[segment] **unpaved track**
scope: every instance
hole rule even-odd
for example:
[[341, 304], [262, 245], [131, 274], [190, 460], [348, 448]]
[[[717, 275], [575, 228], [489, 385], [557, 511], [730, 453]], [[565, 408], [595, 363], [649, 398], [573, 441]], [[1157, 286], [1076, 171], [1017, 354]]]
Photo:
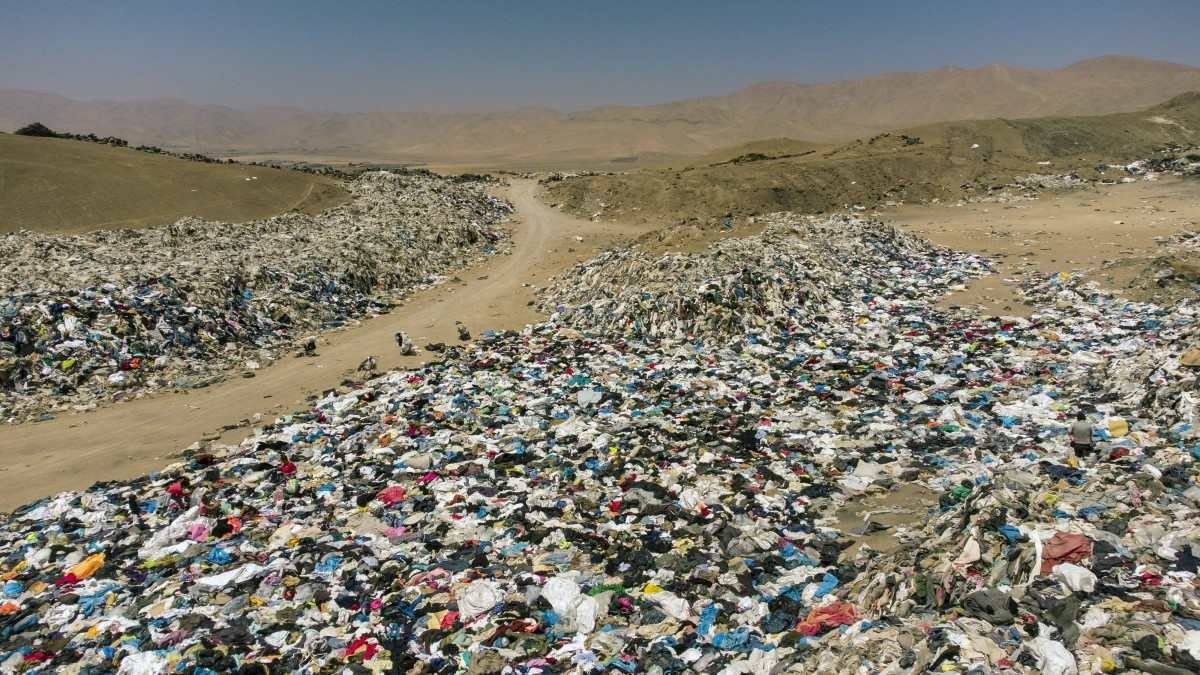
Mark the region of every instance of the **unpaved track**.
[[[184, 447], [259, 413], [269, 416], [301, 408], [307, 395], [334, 387], [347, 378], [367, 355], [377, 356], [379, 370], [416, 366], [429, 358], [429, 354], [401, 358], [392, 338], [395, 331], [406, 330], [420, 347], [427, 342], [457, 343], [454, 321], [461, 320], [475, 333], [487, 329], [515, 329], [542, 318], [528, 303], [534, 296], [534, 288], [565, 268], [620, 239], [642, 233], [646, 229], [584, 221], [563, 214], [540, 201], [534, 181], [515, 181], [507, 194], [516, 207], [513, 251], [457, 273], [463, 282], [452, 282], [415, 294], [392, 312], [322, 339], [316, 358], [297, 358], [287, 355], [249, 380], [237, 377], [210, 387], [183, 393], [167, 392], [81, 414], [65, 414], [54, 420], [0, 428], [0, 510], [8, 510], [59, 491], [85, 488], [96, 481], [129, 478], [163, 467]], [[245, 428], [225, 432], [222, 440], [234, 441], [248, 432]]]

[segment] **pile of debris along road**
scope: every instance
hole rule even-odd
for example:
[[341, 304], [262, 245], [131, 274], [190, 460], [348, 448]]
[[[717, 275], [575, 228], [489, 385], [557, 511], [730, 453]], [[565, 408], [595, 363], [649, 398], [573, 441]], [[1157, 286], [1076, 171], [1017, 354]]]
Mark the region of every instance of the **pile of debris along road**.
[[105, 230], [70, 236], [25, 232], [0, 236], [0, 257], [7, 261], [0, 277], [0, 419], [23, 420], [46, 413], [161, 389], [202, 387], [236, 369], [251, 371], [268, 363], [301, 338], [389, 308], [400, 295], [436, 281], [441, 274], [506, 245], [507, 237], [498, 224], [512, 212], [509, 204], [486, 194], [479, 186], [427, 174], [397, 175], [382, 172], [365, 174], [348, 185], [352, 201], [317, 215], [291, 213], [252, 222], [235, 224], [184, 219], [170, 226], [133, 230]]
[[[556, 322], [482, 339], [418, 370], [394, 373], [329, 394], [231, 448], [201, 448], [160, 473], [54, 496], [19, 509], [0, 523], [0, 670], [45, 673], [523, 672], [558, 673], [969, 673], [1196, 672], [1200, 665], [1198, 424], [1195, 401], [1197, 304], [1165, 308], [1127, 302], [1081, 287], [1070, 277], [1045, 278], [1028, 290], [1041, 309], [1032, 319], [982, 319], [933, 309], [939, 275], [954, 279], [974, 274], [980, 263], [850, 224], [864, 254], [840, 260], [843, 278], [806, 277], [807, 267], [786, 267], [790, 283], [824, 299], [774, 319], [774, 329], [725, 334], [723, 341], [677, 338], [674, 317], [625, 303], [610, 310], [631, 314], [590, 335]], [[868, 496], [885, 506], [896, 491], [919, 486], [933, 495], [930, 507], [899, 525], [868, 514], [863, 525], [842, 525], [843, 506]], [[677, 263], [712, 272], [715, 287], [734, 292], [727, 244]], [[1090, 419], [1099, 453], [1081, 466], [1068, 446], [1066, 430], [1078, 410]], [[638, 323], [637, 317], [670, 323], [647, 339], [612, 336]], [[739, 257], [747, 273], [770, 279], [780, 259]], [[912, 251], [912, 264], [879, 265], [887, 250]], [[642, 269], [644, 286], [677, 273], [674, 267]], [[867, 545], [880, 529], [892, 534], [889, 547]], [[820, 285], [840, 283], [836, 302]], [[677, 298], [695, 294], [686, 277]]]

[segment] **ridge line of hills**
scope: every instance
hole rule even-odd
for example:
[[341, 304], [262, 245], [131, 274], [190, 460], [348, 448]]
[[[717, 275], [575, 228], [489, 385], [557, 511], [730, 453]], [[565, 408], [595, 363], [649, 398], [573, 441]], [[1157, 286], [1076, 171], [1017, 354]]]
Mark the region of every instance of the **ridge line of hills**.
[[949, 120], [1108, 114], [1138, 110], [1186, 92], [1200, 90], [1200, 67], [1124, 56], [1104, 56], [1045, 71], [994, 64], [975, 69], [943, 68], [920, 72], [885, 73], [860, 79], [811, 84], [772, 81], [752, 84], [729, 94], [639, 106], [606, 105], [568, 114], [540, 107], [482, 113], [373, 112], [323, 113], [279, 106], [240, 110], [223, 106], [194, 104], [172, 99], [145, 101], [77, 101], [59, 95], [19, 90], [0, 90], [0, 129], [9, 130], [38, 121], [53, 128], [117, 136], [135, 143], [221, 155], [280, 156], [430, 162], [511, 168], [545, 168], [554, 164], [599, 168], [654, 164], [764, 138], [787, 137], [820, 143], [839, 143], [889, 130]]
[[1079, 181], [1120, 180], [1124, 175], [1105, 164], [1183, 156], [1187, 162], [1196, 162], [1194, 148], [1200, 145], [1200, 92], [1188, 92], [1142, 110], [1107, 115], [949, 121], [893, 130], [843, 144], [816, 144], [784, 138], [764, 140], [722, 149], [673, 168], [648, 168], [615, 173], [554, 175], [547, 179], [550, 200], [575, 215], [629, 222], [707, 222], [727, 215], [748, 216], [780, 211], [821, 212], [860, 206], [872, 207], [907, 201], [949, 200], [982, 196], [1032, 174], [1071, 174]]

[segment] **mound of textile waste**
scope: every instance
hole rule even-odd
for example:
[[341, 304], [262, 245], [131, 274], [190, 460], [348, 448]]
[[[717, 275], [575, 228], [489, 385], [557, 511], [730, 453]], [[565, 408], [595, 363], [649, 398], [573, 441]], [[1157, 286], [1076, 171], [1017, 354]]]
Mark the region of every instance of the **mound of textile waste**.
[[681, 338], [720, 339], [747, 333], [781, 332], [788, 322], [839, 312], [864, 298], [916, 298], [939, 293], [989, 269], [985, 259], [940, 248], [877, 221], [844, 216], [822, 217], [773, 214], [761, 235], [720, 241], [704, 252], [653, 254], [636, 245], [611, 250], [576, 266], [541, 296], [541, 308], [563, 324], [588, 332], [644, 338]]
[[[1195, 672], [1200, 665], [1200, 550], [1199, 421], [1190, 397], [1196, 382], [1197, 305], [1141, 305], [1090, 290], [1068, 275], [1041, 279], [1027, 291], [1040, 310], [1030, 319], [979, 318], [933, 310], [930, 290], [977, 273], [981, 261], [917, 246], [910, 264], [864, 247], [840, 260], [839, 295], [812, 289], [824, 312], [777, 312], [768, 326], [720, 341], [672, 337], [682, 326], [672, 314], [638, 314], [653, 339], [590, 336], [553, 321], [482, 339], [418, 370], [396, 372], [330, 393], [232, 447], [199, 447], [160, 473], [51, 497], [19, 509], [0, 524], [0, 670], [29, 672], [220, 673], [360, 672], [725, 673], [968, 672], [972, 673]], [[1092, 425], [1095, 455], [1076, 457], [1066, 435], [1077, 411]], [[687, 259], [727, 284], [729, 244]], [[892, 498], [915, 487], [930, 499], [897, 523]], [[845, 524], [844, 510], [869, 499], [879, 504], [858, 523]], [[654, 298], [696, 297], [691, 280], [675, 294], [664, 284]]]
[[301, 337], [388, 309], [399, 296], [438, 281], [437, 275], [462, 266], [506, 244], [506, 234], [496, 226], [512, 212], [508, 204], [485, 194], [481, 188], [431, 174], [366, 173], [348, 185], [353, 200], [316, 216], [292, 213], [252, 222], [235, 224], [185, 219], [166, 227], [132, 230], [105, 230], [70, 236], [24, 232], [0, 236], [0, 254], [7, 262], [0, 277], [0, 418], [22, 420], [54, 410], [82, 406], [166, 388], [190, 388], [210, 383], [236, 369], [253, 370], [270, 362]]

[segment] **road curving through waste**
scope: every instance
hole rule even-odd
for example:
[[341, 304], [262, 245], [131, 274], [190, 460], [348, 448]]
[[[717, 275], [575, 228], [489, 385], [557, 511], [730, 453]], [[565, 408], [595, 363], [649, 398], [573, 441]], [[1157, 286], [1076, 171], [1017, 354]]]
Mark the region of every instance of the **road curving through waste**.
[[48, 421], [0, 427], [0, 509], [7, 510], [60, 491], [85, 488], [95, 482], [133, 477], [163, 467], [185, 447], [203, 439], [233, 441], [249, 432], [249, 420], [303, 407], [308, 394], [333, 388], [346, 379], [367, 356], [375, 356], [379, 370], [416, 366], [436, 355], [423, 351], [411, 357], [401, 356], [392, 339], [395, 331], [407, 331], [419, 347], [429, 342], [456, 343], [455, 321], [463, 321], [471, 331], [517, 329], [541, 316], [531, 304], [537, 287], [562, 270], [620, 239], [644, 232], [646, 228], [586, 221], [562, 213], [540, 201], [536, 181], [515, 179], [505, 193], [516, 208], [512, 253], [457, 272], [457, 279], [412, 295], [390, 313], [323, 337], [316, 357], [286, 357], [247, 380], [234, 376], [210, 387], [182, 392], [164, 392], [78, 414], [65, 414]]

